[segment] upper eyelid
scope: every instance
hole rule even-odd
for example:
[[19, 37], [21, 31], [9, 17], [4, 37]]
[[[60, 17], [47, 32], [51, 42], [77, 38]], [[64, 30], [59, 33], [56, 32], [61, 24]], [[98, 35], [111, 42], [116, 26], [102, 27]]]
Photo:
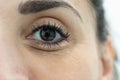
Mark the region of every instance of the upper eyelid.
[[[36, 30], [40, 28], [40, 26], [46, 25], [50, 25], [48, 24], [55, 26], [62, 27], [62, 29], [65, 33], [66, 32], [68, 28], [67, 29], [66, 25], [57, 19], [50, 17], [42, 17], [42, 18], [35, 21], [30, 25], [27, 25], [29, 26], [29, 30], [27, 26], [25, 29], [23, 30], [26, 31], [27, 36], [29, 33], [31, 34], [36, 31]], [[26, 30], [27, 28], [27, 32]], [[35, 30], [35, 31], [34, 32], [34, 30]]]

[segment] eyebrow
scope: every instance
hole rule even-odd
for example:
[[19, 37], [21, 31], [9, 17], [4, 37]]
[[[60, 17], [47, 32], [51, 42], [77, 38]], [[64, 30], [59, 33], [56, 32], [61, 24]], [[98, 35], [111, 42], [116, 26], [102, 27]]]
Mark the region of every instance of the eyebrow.
[[81, 19], [81, 17], [78, 11], [69, 4], [67, 2], [61, 1], [56, 1], [42, 0], [39, 1], [37, 0], [38, 1], [34, 0], [32, 1], [28, 1], [24, 3], [22, 3], [20, 4], [18, 9], [20, 13], [24, 15], [32, 13], [35, 13], [47, 10], [54, 8], [56, 8], [61, 7], [70, 9], [72, 11]]

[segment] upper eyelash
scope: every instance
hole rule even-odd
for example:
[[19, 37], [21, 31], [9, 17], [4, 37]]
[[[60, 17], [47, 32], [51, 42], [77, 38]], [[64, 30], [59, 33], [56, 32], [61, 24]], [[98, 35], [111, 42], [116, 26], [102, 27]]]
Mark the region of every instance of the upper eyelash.
[[57, 30], [61, 35], [62, 37], [67, 38], [71, 35], [67, 32], [63, 30], [61, 26], [54, 23], [55, 24], [47, 23], [49, 24], [44, 24], [36, 26], [33, 26], [33, 30], [32, 33], [34, 33], [40, 29], [43, 27], [41, 26], [50, 26], [47, 28], [52, 28]]

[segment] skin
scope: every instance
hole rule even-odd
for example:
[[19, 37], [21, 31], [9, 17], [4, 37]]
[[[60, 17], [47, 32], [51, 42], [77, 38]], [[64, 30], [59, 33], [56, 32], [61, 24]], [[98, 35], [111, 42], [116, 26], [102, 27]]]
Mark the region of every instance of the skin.
[[[95, 11], [92, 7], [92, 6], [89, 2], [89, 0], [63, 0], [68, 3], [76, 9], [79, 13], [82, 19], [82, 20], [75, 15], [71, 10], [64, 8], [57, 8], [44, 11], [37, 13], [29, 14], [25, 15], [21, 14], [18, 10], [18, 8], [21, 2], [23, 3], [27, 1], [28, 0], [11, 0], [9, 3], [8, 0], [0, 0], [0, 80], [112, 80], [113, 63], [114, 55], [112, 48], [111, 41], [108, 37], [105, 43], [98, 42], [96, 35], [96, 28]], [[33, 48], [30, 47], [33, 41], [25, 38], [26, 35], [30, 34], [30, 25], [37, 22], [39, 23], [41, 21], [40, 17], [45, 17], [46, 20], [53, 20], [54, 22], [53, 16], [55, 19], [55, 21], [61, 24], [61, 22], [66, 29], [71, 35], [69, 39], [67, 44], [65, 44], [65, 47], [55, 51], [47, 51], [40, 50]], [[51, 17], [46, 17], [49, 16]]]

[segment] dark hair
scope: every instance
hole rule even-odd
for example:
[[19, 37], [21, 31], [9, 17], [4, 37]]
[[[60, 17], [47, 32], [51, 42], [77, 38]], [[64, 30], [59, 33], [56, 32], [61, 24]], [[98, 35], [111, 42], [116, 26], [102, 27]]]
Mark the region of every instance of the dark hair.
[[91, 0], [94, 8], [96, 12], [97, 22], [97, 35], [99, 40], [103, 42], [106, 41], [107, 35], [108, 35], [108, 31], [107, 31], [105, 23], [106, 23], [105, 20], [104, 13], [103, 4], [103, 0]]
[[[104, 14], [103, 1], [104, 0], [92, 0], [92, 3], [96, 12], [97, 20], [97, 34], [99, 41], [103, 42], [106, 41], [106, 40], [108, 33], [106, 26], [106, 22]], [[114, 74], [113, 79], [116, 80], [120, 80], [118, 78], [118, 74], [115, 66], [114, 64], [114, 71], [113, 76]]]

